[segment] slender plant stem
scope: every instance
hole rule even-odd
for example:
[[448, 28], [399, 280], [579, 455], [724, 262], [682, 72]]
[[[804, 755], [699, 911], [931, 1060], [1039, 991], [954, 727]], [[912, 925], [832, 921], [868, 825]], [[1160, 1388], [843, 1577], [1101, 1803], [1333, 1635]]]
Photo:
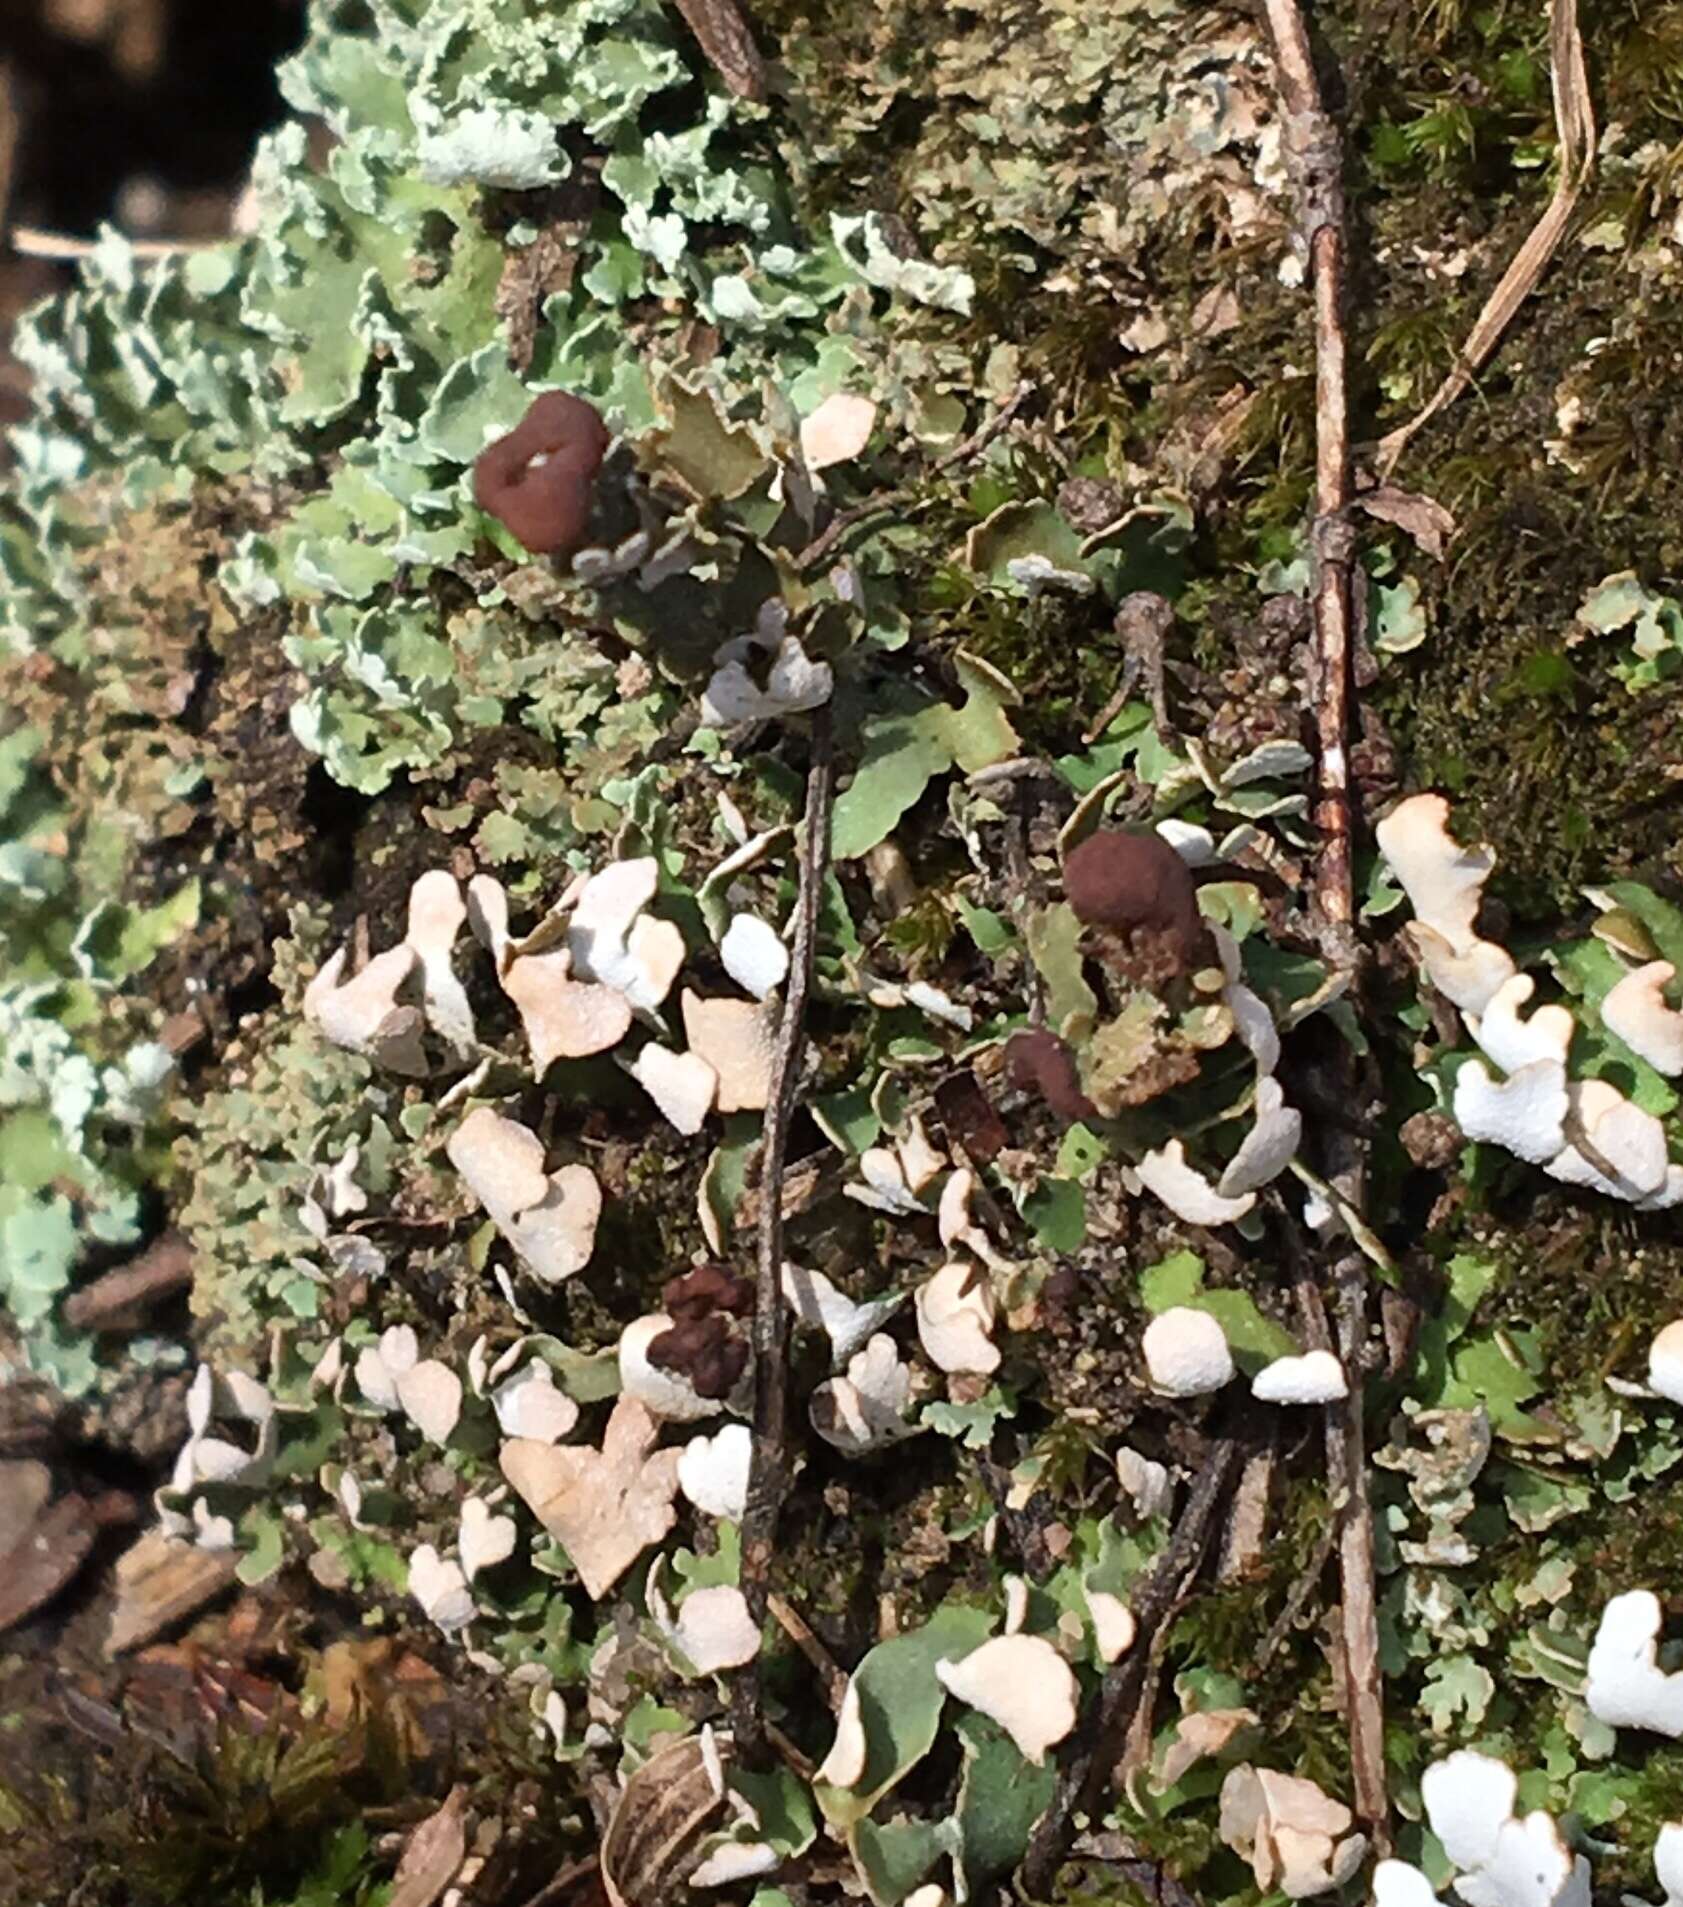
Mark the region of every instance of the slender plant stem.
[[1097, 1699], [1063, 1762], [1053, 1800], [1035, 1828], [1021, 1871], [1022, 1890], [1029, 1899], [1047, 1900], [1078, 1828], [1078, 1816], [1094, 1812], [1099, 1791], [1122, 1757], [1135, 1716], [1146, 1695], [1158, 1632], [1174, 1619], [1207, 1552], [1220, 1512], [1239, 1473], [1244, 1449], [1236, 1437], [1219, 1437], [1213, 1442], [1166, 1547], [1131, 1602], [1137, 1628], [1132, 1648], [1106, 1671]]
[[[778, 1521], [791, 1477], [787, 1447], [790, 1323], [782, 1288], [784, 1224], [782, 1186], [806, 1040], [806, 1015], [811, 986], [818, 916], [828, 864], [835, 775], [832, 712], [827, 704], [814, 712], [790, 976], [772, 1069], [761, 1151], [754, 1321], [755, 1387], [750, 1474], [742, 1533], [741, 1586], [756, 1623], [766, 1620]], [[745, 1669], [734, 1694], [733, 1719], [738, 1754], [751, 1761], [763, 1751], [764, 1731], [758, 1662]]]
[[[1325, 106], [1301, 0], [1263, 0], [1275, 53], [1285, 150], [1298, 193], [1298, 242], [1313, 298], [1316, 377], [1316, 488], [1312, 532], [1313, 687], [1318, 745], [1315, 812], [1320, 844], [1310, 878], [1309, 915], [1318, 943], [1331, 967], [1353, 973], [1360, 962], [1354, 915], [1353, 851], [1354, 821], [1349, 765], [1353, 691], [1352, 646], [1355, 537], [1348, 513], [1351, 496], [1347, 341], [1345, 322], [1348, 244], [1339, 131]], [[1339, 1619], [1355, 1809], [1382, 1853], [1389, 1842], [1372, 1521], [1367, 1489], [1360, 1355], [1366, 1315], [1366, 1271], [1358, 1253], [1342, 1249], [1332, 1270], [1348, 1396], [1327, 1408], [1327, 1460], [1336, 1504], [1341, 1584]], [[1328, 1177], [1359, 1212], [1365, 1175], [1365, 1148], [1351, 1134], [1334, 1129], [1326, 1135]], [[1352, 1104], [1360, 1092], [1353, 1058], [1343, 1055]], [[1331, 1343], [1317, 1289], [1314, 1300], [1324, 1341]]]
[[1340, 138], [1323, 102], [1300, 0], [1264, 0], [1275, 51], [1285, 148], [1299, 198], [1298, 242], [1313, 296], [1316, 376], [1316, 492], [1312, 533], [1315, 711], [1319, 746], [1316, 817], [1321, 839], [1312, 879], [1311, 908], [1329, 956], [1344, 966], [1354, 965], [1352, 835], [1348, 754], [1351, 690], [1352, 574], [1356, 541], [1346, 516], [1351, 495], [1348, 398], [1348, 349], [1344, 325], [1347, 242]]

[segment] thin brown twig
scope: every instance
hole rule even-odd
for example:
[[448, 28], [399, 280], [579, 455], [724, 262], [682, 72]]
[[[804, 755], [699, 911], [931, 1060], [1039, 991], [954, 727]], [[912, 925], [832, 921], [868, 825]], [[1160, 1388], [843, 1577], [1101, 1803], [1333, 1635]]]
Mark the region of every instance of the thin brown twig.
[[1253, 1673], [1260, 1676], [1295, 1625], [1310, 1596], [1321, 1580], [1337, 1542], [1340, 1518], [1333, 1509], [1309, 1559], [1294, 1581], [1280, 1612], [1265, 1635], [1253, 1658]]
[[[797, 567], [805, 569], [825, 559], [843, 535], [860, 522], [904, 502], [913, 493], [909, 486], [896, 486], [839, 512], [818, 536], [795, 557]], [[1020, 383], [1009, 399], [969, 436], [934, 462], [931, 473], [939, 474], [980, 453], [1006, 428], [1035, 387], [1027, 381]]]
[[[1253, 1657], [1253, 1672], [1260, 1676], [1295, 1625], [1314, 1591], [1321, 1582], [1338, 1541], [1340, 1521], [1335, 1485], [1327, 1519], [1308, 1560], [1296, 1576], [1280, 1610]], [[1298, 1247], [1298, 1236], [1286, 1213], [1288, 1248], [1297, 1266], [1294, 1293], [1304, 1340], [1314, 1349], [1331, 1348], [1321, 1293]]]
[[1355, 538], [1346, 514], [1351, 496], [1346, 339], [1344, 317], [1347, 248], [1340, 139], [1322, 99], [1300, 0], [1264, 0], [1276, 56], [1285, 148], [1299, 196], [1299, 248], [1309, 274], [1314, 306], [1317, 423], [1315, 512], [1311, 535], [1314, 629], [1314, 693], [1319, 747], [1316, 806], [1320, 845], [1312, 877], [1311, 912], [1328, 958], [1341, 968], [1354, 965], [1352, 832], [1347, 740], [1350, 730], [1352, 596]]
[[[764, 1197], [760, 1202], [753, 1329], [755, 1380], [752, 1456], [742, 1535], [741, 1584], [756, 1623], [765, 1620], [778, 1521], [790, 1478], [787, 1447], [789, 1312], [782, 1293], [784, 1218], [781, 1197]], [[828, 865], [835, 775], [832, 711], [827, 704], [814, 711], [790, 978], [772, 1068], [760, 1156], [760, 1181], [765, 1185], [781, 1187], [800, 1077], [822, 889]], [[764, 1739], [758, 1662], [750, 1665], [737, 1685], [733, 1719], [738, 1752], [751, 1763], [763, 1756]]]
[[[1340, 1563], [1339, 1628], [1355, 1808], [1380, 1856], [1389, 1854], [1391, 1842], [1384, 1756], [1382, 1689], [1378, 1649], [1377, 1582], [1372, 1515], [1368, 1499], [1362, 1395], [1362, 1339], [1365, 1327], [1367, 1269], [1359, 1251], [1344, 1249], [1333, 1270], [1338, 1321], [1336, 1342], [1321, 1291], [1292, 1218], [1286, 1217], [1287, 1250], [1296, 1267], [1295, 1294], [1305, 1337], [1312, 1349], [1332, 1350], [1339, 1358], [1346, 1374], [1347, 1395], [1325, 1407], [1324, 1438], [1332, 1517], [1330, 1532]], [[1264, 1643], [1272, 1651], [1279, 1622]]]
[[988, 446], [1012, 420], [1034, 389], [1033, 384], [1026, 380], [1019, 383], [1008, 400], [972, 434], [937, 459], [933, 467], [935, 473], [942, 473], [978, 454]]
[[[1360, 959], [1354, 919], [1353, 816], [1348, 750], [1352, 725], [1355, 534], [1348, 515], [1351, 499], [1345, 286], [1348, 248], [1339, 132], [1324, 104], [1301, 0], [1263, 0], [1275, 52], [1285, 149], [1299, 197], [1298, 244], [1309, 274], [1314, 311], [1317, 416], [1315, 514], [1312, 528], [1314, 693], [1317, 731], [1316, 820], [1321, 845], [1311, 874], [1308, 907], [1312, 929], [1329, 966], [1353, 975]], [[1325, 1435], [1337, 1526], [1341, 1584], [1339, 1621], [1355, 1809], [1381, 1853], [1388, 1851], [1389, 1835], [1372, 1522], [1368, 1499], [1359, 1351], [1366, 1315], [1366, 1268], [1359, 1253], [1342, 1245], [1333, 1270], [1348, 1396], [1327, 1408]], [[1361, 1211], [1366, 1149], [1350, 1134], [1332, 1128], [1323, 1135], [1328, 1177], [1354, 1210]], [[1299, 1288], [1318, 1343], [1331, 1348], [1320, 1289], [1304, 1270]], [[1339, 1097], [1359, 1091], [1354, 1056], [1339, 1050]]]
[[17, 89], [10, 63], [0, 59], [0, 238], [7, 232], [16, 155], [20, 137], [20, 117], [17, 104]]
[[816, 537], [798, 553], [795, 560], [798, 568], [806, 569], [827, 558], [841, 537], [860, 522], [889, 510], [905, 500], [909, 492], [903, 489], [893, 489], [880, 493], [838, 513]]
[[771, 1591], [767, 1597], [767, 1611], [806, 1657], [818, 1675], [823, 1688], [826, 1701], [833, 1712], [839, 1712], [849, 1679], [804, 1618], [783, 1596]]
[[764, 1726], [768, 1742], [797, 1778], [810, 1785], [816, 1778], [818, 1766], [785, 1733], [770, 1721], [765, 1721]]
[[1341, 1588], [1340, 1610], [1355, 1811], [1367, 1827], [1375, 1853], [1384, 1858], [1391, 1852], [1377, 1610], [1377, 1571], [1372, 1510], [1369, 1501], [1362, 1395], [1362, 1339], [1365, 1334], [1368, 1282], [1367, 1266], [1358, 1252], [1346, 1252], [1335, 1269], [1338, 1352], [1347, 1375], [1348, 1395], [1327, 1407], [1326, 1431], [1329, 1473], [1336, 1497]]
[[734, 0], [674, 0], [701, 50], [736, 96], [759, 102], [765, 97], [765, 68], [751, 29]]
[[161, 1235], [140, 1253], [73, 1293], [64, 1306], [65, 1321], [78, 1330], [115, 1330], [134, 1328], [151, 1307], [191, 1285], [195, 1266], [195, 1251], [185, 1234], [172, 1230]]
[[1125, 1794], [1129, 1792], [1129, 1784], [1149, 1763], [1153, 1742], [1153, 1726], [1162, 1673], [1175, 1623], [1192, 1597], [1193, 1571], [1182, 1578], [1174, 1601], [1159, 1622], [1151, 1638], [1138, 1695], [1133, 1706], [1117, 1767], [1118, 1784]]
[[1131, 1602], [1136, 1621], [1135, 1646], [1107, 1670], [1097, 1698], [1063, 1763], [1052, 1802], [1034, 1830], [1021, 1871], [1021, 1886], [1027, 1898], [1047, 1900], [1075, 1834], [1079, 1816], [1093, 1813], [1101, 1786], [1117, 1766], [1147, 1688], [1158, 1631], [1172, 1621], [1206, 1555], [1222, 1505], [1238, 1472], [1243, 1447], [1235, 1437], [1219, 1437], [1213, 1442], [1168, 1543]]
[[594, 1854], [565, 1865], [553, 1878], [523, 1903], [521, 1907], [553, 1907], [553, 1903], [560, 1901], [575, 1884], [599, 1868], [599, 1855]]

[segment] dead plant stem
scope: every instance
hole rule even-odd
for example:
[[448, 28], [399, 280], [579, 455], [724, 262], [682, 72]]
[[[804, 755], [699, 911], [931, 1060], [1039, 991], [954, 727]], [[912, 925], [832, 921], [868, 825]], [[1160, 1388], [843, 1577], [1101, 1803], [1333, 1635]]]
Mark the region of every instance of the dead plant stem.
[[1317, 1547], [1315, 1576], [1295, 1586], [1286, 1608], [1259, 1652], [1259, 1665], [1271, 1655], [1335, 1546], [1339, 1557], [1341, 1590], [1339, 1637], [1342, 1653], [1356, 1810], [1381, 1856], [1390, 1850], [1376, 1606], [1377, 1588], [1372, 1518], [1368, 1502], [1364, 1427], [1361, 1403], [1368, 1270], [1358, 1251], [1345, 1250], [1333, 1270], [1337, 1329], [1329, 1321], [1320, 1283], [1311, 1268], [1294, 1227], [1288, 1226], [1288, 1248], [1297, 1264], [1296, 1298], [1305, 1337], [1311, 1348], [1335, 1351], [1345, 1369], [1350, 1394], [1327, 1407], [1324, 1434], [1332, 1519], [1327, 1540]]
[[733, 0], [676, 0], [678, 10], [689, 26], [701, 50], [735, 95], [756, 101], [765, 99], [765, 67], [751, 28]]
[[1298, 248], [1310, 281], [1314, 312], [1316, 383], [1316, 488], [1312, 533], [1315, 713], [1319, 740], [1316, 815], [1321, 842], [1312, 877], [1311, 912], [1329, 958], [1346, 967], [1354, 964], [1352, 850], [1348, 755], [1350, 725], [1353, 534], [1346, 515], [1351, 495], [1346, 337], [1344, 319], [1347, 242], [1340, 138], [1323, 102], [1300, 0], [1264, 0], [1275, 51], [1285, 148], [1299, 197]]
[[[1298, 243], [1313, 299], [1316, 377], [1316, 486], [1311, 534], [1314, 708], [1317, 733], [1316, 819], [1320, 845], [1310, 877], [1308, 905], [1312, 930], [1330, 966], [1353, 974], [1360, 957], [1354, 922], [1353, 850], [1354, 822], [1349, 766], [1353, 687], [1352, 646], [1355, 537], [1348, 513], [1351, 496], [1348, 353], [1344, 318], [1348, 244], [1340, 132], [1325, 107], [1301, 0], [1264, 0], [1275, 56], [1286, 154], [1298, 194]], [[1372, 1523], [1367, 1490], [1360, 1356], [1366, 1316], [1366, 1270], [1359, 1253], [1343, 1249], [1332, 1271], [1338, 1298], [1340, 1348], [1350, 1394], [1326, 1410], [1327, 1458], [1337, 1521], [1341, 1584], [1339, 1622], [1355, 1810], [1382, 1853], [1389, 1844]], [[1351, 1135], [1334, 1129], [1325, 1135], [1329, 1179], [1359, 1213], [1365, 1172], [1365, 1148]], [[1318, 1319], [1320, 1342], [1331, 1348], [1319, 1287], [1306, 1278], [1305, 1304]], [[1354, 1056], [1343, 1054], [1341, 1086], [1359, 1090]]]
[[1496, 350], [1511, 321], [1536, 288], [1565, 235], [1578, 201], [1594, 174], [1597, 154], [1596, 123], [1578, 17], [1578, 0], [1550, 0], [1550, 71], [1557, 139], [1558, 167], [1553, 196], [1479, 313], [1451, 369], [1422, 410], [1380, 443], [1377, 463], [1380, 476], [1386, 478], [1416, 433], [1471, 386], [1478, 372]]
[[1062, 1767], [1053, 1800], [1035, 1828], [1021, 1872], [1022, 1889], [1029, 1899], [1047, 1900], [1078, 1827], [1078, 1816], [1093, 1814], [1100, 1789], [1118, 1766], [1161, 1657], [1155, 1641], [1160, 1630], [1172, 1622], [1204, 1560], [1221, 1511], [1242, 1464], [1243, 1446], [1236, 1436], [1214, 1439], [1168, 1543], [1132, 1601], [1137, 1628], [1133, 1647], [1107, 1670], [1097, 1697]]
[[1362, 1349], [1366, 1326], [1367, 1266], [1358, 1252], [1347, 1252], [1340, 1260], [1335, 1275], [1338, 1351], [1348, 1378], [1349, 1395], [1328, 1407], [1326, 1425], [1328, 1468], [1336, 1503], [1341, 1590], [1340, 1631], [1344, 1662], [1355, 1812], [1366, 1827], [1375, 1850], [1383, 1858], [1391, 1852], [1384, 1745], [1382, 1687], [1377, 1614], [1377, 1571], [1365, 1449]]
[[827, 1703], [833, 1713], [839, 1712], [849, 1679], [798, 1610], [783, 1596], [773, 1592], [767, 1596], [767, 1611], [807, 1658], [819, 1677]]
[[[742, 1535], [741, 1584], [755, 1621], [765, 1622], [778, 1521], [791, 1476], [787, 1445], [790, 1315], [782, 1293], [784, 1216], [781, 1196], [760, 1199], [753, 1331], [755, 1374], [752, 1456]], [[832, 712], [827, 704], [814, 712], [790, 976], [773, 1062], [759, 1163], [760, 1184], [774, 1188], [782, 1185], [806, 1041], [806, 1021], [821, 897], [828, 864], [835, 775]], [[748, 1667], [738, 1682], [733, 1719], [738, 1752], [752, 1762], [763, 1752], [764, 1734], [758, 1662]]]

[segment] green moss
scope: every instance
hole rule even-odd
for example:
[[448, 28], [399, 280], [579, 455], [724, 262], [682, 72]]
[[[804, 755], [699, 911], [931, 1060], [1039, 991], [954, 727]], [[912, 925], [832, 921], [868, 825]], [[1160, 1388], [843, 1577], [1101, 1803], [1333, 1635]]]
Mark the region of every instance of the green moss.
[[[1422, 565], [1434, 632], [1426, 650], [1385, 669], [1376, 697], [1420, 784], [1449, 788], [1502, 857], [1508, 898], [1527, 916], [1551, 912], [1590, 874], [1662, 861], [1675, 835], [1675, 792], [1659, 769], [1678, 747], [1675, 713], [1653, 701], [1634, 701], [1566, 638], [1582, 591], [1616, 568], [1664, 578], [1678, 563], [1676, 304], [1654, 262], [1567, 241], [1473, 390], [1423, 430], [1397, 476], [1448, 505], [1461, 525], [1446, 569]], [[1482, 101], [1480, 131], [1453, 166], [1429, 165], [1418, 144], [1406, 164], [1370, 157], [1375, 240], [1398, 260], [1468, 248], [1475, 267], [1450, 285], [1407, 269], [1379, 282], [1361, 344], [1385, 399], [1380, 429], [1413, 411], [1443, 370], [1484, 293], [1540, 214], [1545, 190], [1529, 164], [1548, 127], [1541, 17], [1524, 8], [1439, 8], [1435, 34], [1421, 36], [1416, 9], [1399, 9], [1389, 27], [1357, 41], [1352, 84], [1366, 114], [1401, 126], [1454, 117], [1459, 99]], [[1585, 20], [1601, 124], [1620, 123], [1627, 153], [1656, 138], [1672, 142], [1678, 8]], [[1618, 152], [1606, 159], [1575, 230], [1622, 217], [1634, 178]], [[1560, 407], [1570, 403], [1580, 414], [1568, 432]]]

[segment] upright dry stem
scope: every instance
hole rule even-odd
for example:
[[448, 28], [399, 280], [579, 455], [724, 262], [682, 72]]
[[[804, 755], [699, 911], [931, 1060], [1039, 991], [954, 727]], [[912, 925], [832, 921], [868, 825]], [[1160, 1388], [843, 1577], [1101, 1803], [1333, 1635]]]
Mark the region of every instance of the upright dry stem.
[[1377, 1580], [1373, 1520], [1369, 1504], [1362, 1394], [1362, 1349], [1366, 1320], [1367, 1269], [1359, 1253], [1351, 1252], [1340, 1262], [1336, 1273], [1338, 1348], [1349, 1382], [1349, 1395], [1328, 1407], [1326, 1431], [1329, 1475], [1337, 1507], [1341, 1593], [1340, 1638], [1343, 1652], [1355, 1810], [1380, 1856], [1389, 1855], [1391, 1846], [1384, 1750], [1382, 1686], [1377, 1615]]
[[[1310, 884], [1309, 914], [1318, 941], [1331, 966], [1352, 972], [1359, 958], [1354, 928], [1353, 831], [1348, 745], [1351, 731], [1354, 534], [1347, 515], [1351, 497], [1345, 291], [1348, 246], [1339, 133], [1324, 105], [1300, 0], [1264, 0], [1275, 51], [1285, 148], [1299, 196], [1299, 245], [1313, 296], [1317, 406], [1315, 515], [1312, 528], [1314, 693], [1318, 746], [1315, 816], [1321, 841]], [[1382, 1849], [1389, 1837], [1373, 1547], [1362, 1418], [1360, 1353], [1365, 1314], [1365, 1268], [1358, 1252], [1346, 1252], [1336, 1265], [1342, 1352], [1351, 1394], [1327, 1410], [1328, 1461], [1339, 1517], [1340, 1627], [1356, 1812]], [[1328, 1177], [1359, 1212], [1365, 1164], [1364, 1149], [1350, 1134], [1328, 1134]], [[1352, 1098], [1358, 1087], [1353, 1054], [1340, 1057]]]
[[[805, 808], [796, 921], [789, 982], [773, 1066], [760, 1158], [760, 1182], [765, 1191], [759, 1202], [754, 1323], [755, 1386], [751, 1466], [742, 1534], [741, 1585], [756, 1622], [765, 1620], [778, 1521], [789, 1481], [787, 1445], [789, 1314], [782, 1292], [784, 1221], [782, 1185], [804, 1049], [819, 907], [828, 863], [835, 773], [831, 709], [827, 705], [814, 712]], [[764, 1737], [757, 1662], [744, 1673], [736, 1692], [734, 1722], [738, 1751], [753, 1760]]]
[[1344, 967], [1354, 964], [1352, 834], [1348, 752], [1350, 726], [1353, 535], [1347, 519], [1350, 491], [1347, 349], [1344, 322], [1347, 252], [1341, 142], [1322, 100], [1306, 26], [1298, 0], [1265, 0], [1276, 56], [1285, 148], [1299, 196], [1298, 246], [1311, 284], [1314, 306], [1317, 415], [1315, 516], [1312, 528], [1315, 711], [1319, 746], [1316, 818], [1322, 840], [1312, 879], [1311, 911], [1328, 957]]
[[1288, 1250], [1297, 1262], [1296, 1299], [1305, 1337], [1311, 1348], [1336, 1351], [1348, 1377], [1349, 1395], [1326, 1406], [1324, 1445], [1333, 1519], [1327, 1543], [1318, 1547], [1313, 1565], [1288, 1596], [1286, 1608], [1258, 1652], [1258, 1667], [1265, 1665], [1308, 1597], [1334, 1546], [1339, 1558], [1341, 1590], [1339, 1634], [1347, 1707], [1355, 1810], [1381, 1856], [1390, 1852], [1377, 1619], [1377, 1584], [1372, 1517], [1368, 1506], [1364, 1424], [1361, 1404], [1367, 1268], [1359, 1252], [1347, 1249], [1334, 1267], [1336, 1336], [1321, 1291], [1294, 1228], [1287, 1227]]
[[1021, 1872], [1022, 1890], [1031, 1899], [1047, 1899], [1077, 1830], [1079, 1816], [1096, 1811], [1099, 1792], [1122, 1758], [1137, 1715], [1147, 1699], [1154, 1664], [1162, 1659], [1156, 1637], [1177, 1614], [1210, 1546], [1220, 1512], [1241, 1467], [1244, 1449], [1235, 1437], [1215, 1438], [1165, 1549], [1131, 1600], [1137, 1628], [1133, 1647], [1106, 1671], [1099, 1693], [1065, 1759], [1052, 1802], [1034, 1830]]

